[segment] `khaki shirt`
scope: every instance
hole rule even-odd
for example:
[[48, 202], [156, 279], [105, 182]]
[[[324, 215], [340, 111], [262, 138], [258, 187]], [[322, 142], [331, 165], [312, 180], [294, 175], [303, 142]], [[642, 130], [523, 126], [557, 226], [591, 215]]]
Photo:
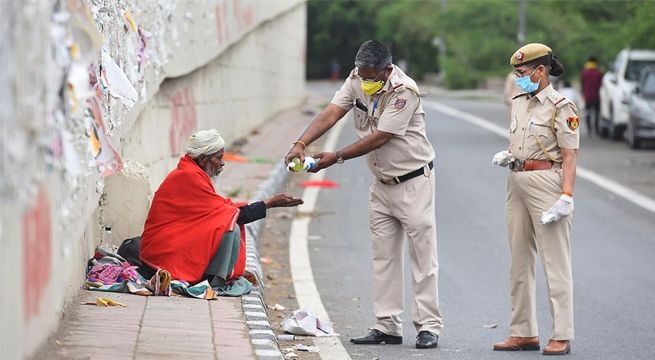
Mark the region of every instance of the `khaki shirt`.
[[[393, 69], [388, 80], [380, 92], [370, 97], [364, 94], [360, 86], [361, 82], [354, 74], [353, 70], [340, 89], [335, 94], [331, 102], [347, 111], [354, 109], [354, 125], [359, 139], [373, 133], [376, 129], [396, 135], [379, 148], [367, 154], [367, 162], [371, 171], [376, 178], [386, 180], [409, 173], [424, 166], [434, 159], [435, 153], [426, 135], [425, 124], [425, 114], [420, 101], [419, 91], [415, 82], [394, 64]], [[355, 106], [357, 100], [366, 107], [367, 112]]]
[[[548, 153], [557, 161], [562, 161], [560, 149], [579, 149], [579, 117], [577, 108], [571, 101], [562, 95], [549, 85], [534, 96], [524, 93], [513, 98], [509, 135], [510, 143], [509, 151], [518, 160], [532, 159], [543, 160], [551, 160], [544, 152], [539, 144], [539, 140]], [[551, 126], [551, 119], [557, 109], [554, 126], [555, 132]]]

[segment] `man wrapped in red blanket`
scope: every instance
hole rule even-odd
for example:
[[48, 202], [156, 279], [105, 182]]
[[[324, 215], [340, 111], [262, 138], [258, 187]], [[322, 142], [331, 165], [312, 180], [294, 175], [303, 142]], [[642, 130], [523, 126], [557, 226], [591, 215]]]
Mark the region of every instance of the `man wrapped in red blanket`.
[[236, 203], [217, 194], [213, 185], [212, 179], [217, 177], [223, 169], [224, 141], [216, 129], [195, 132], [190, 138], [185, 155], [181, 158], [177, 166], [164, 180], [155, 194], [144, 228], [141, 242], [140, 257], [143, 263], [155, 269], [165, 269], [176, 279], [194, 283], [207, 279], [214, 286], [218, 286], [244, 275], [246, 254], [244, 224], [266, 217], [266, 208], [298, 206], [303, 200], [284, 194], [278, 194], [264, 201], [259, 201], [248, 205]]

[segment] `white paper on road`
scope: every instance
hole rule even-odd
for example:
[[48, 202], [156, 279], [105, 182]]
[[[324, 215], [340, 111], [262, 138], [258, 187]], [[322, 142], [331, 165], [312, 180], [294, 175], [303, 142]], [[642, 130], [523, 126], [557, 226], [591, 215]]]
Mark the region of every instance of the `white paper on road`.
[[282, 329], [286, 332], [297, 335], [322, 336], [339, 336], [335, 334], [331, 324], [329, 321], [320, 320], [317, 315], [310, 310], [305, 308], [303, 308], [292, 312], [294, 313], [289, 314], [282, 320], [281, 325]]

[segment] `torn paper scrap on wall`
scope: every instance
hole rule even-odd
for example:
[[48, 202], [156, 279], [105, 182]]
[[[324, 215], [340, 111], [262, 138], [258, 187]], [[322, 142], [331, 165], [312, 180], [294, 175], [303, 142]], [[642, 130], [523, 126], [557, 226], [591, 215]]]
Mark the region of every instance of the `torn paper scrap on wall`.
[[87, 117], [88, 121], [88, 129], [89, 143], [95, 164], [103, 177], [115, 174], [121, 170], [123, 166], [122, 160], [119, 154], [113, 146], [106, 134], [102, 112], [100, 103], [97, 97], [90, 97], [87, 102], [90, 113]]
[[129, 107], [132, 107], [138, 99], [138, 95], [136, 90], [123, 71], [107, 52], [104, 48], [101, 55], [102, 67], [100, 80], [104, 88], [108, 90], [110, 95], [118, 99]]
[[78, 106], [94, 94], [89, 79], [89, 68], [97, 55], [97, 51], [102, 46], [104, 39], [98, 30], [88, 7], [80, 0], [69, 2], [71, 14], [70, 29], [71, 39], [68, 45], [69, 49], [70, 57], [72, 61], [68, 75], [67, 82], [67, 88], [69, 91], [69, 102], [72, 106], [72, 112], [76, 114]]

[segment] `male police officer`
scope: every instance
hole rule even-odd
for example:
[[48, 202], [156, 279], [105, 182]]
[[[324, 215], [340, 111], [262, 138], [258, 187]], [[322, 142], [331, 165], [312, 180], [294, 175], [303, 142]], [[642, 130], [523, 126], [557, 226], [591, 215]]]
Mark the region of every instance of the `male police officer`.
[[375, 313], [377, 321], [366, 336], [350, 340], [356, 344], [402, 344], [401, 314], [403, 310], [403, 251], [405, 235], [408, 239], [413, 281], [413, 322], [418, 332], [416, 348], [436, 348], [443, 325], [438, 305], [438, 265], [436, 245], [434, 151], [426, 136], [424, 115], [417, 84], [393, 64], [388, 48], [379, 41], [369, 40], [361, 45], [355, 57], [355, 68], [330, 103], [311, 123], [286, 156], [286, 163], [298, 157], [303, 159], [305, 147], [324, 134], [349, 111], [354, 108], [354, 123], [359, 140], [335, 153], [324, 152], [314, 156], [318, 159], [314, 172], [359, 156], [367, 155], [367, 163], [374, 177], [369, 190], [369, 225], [372, 237], [372, 261], [374, 276]]

